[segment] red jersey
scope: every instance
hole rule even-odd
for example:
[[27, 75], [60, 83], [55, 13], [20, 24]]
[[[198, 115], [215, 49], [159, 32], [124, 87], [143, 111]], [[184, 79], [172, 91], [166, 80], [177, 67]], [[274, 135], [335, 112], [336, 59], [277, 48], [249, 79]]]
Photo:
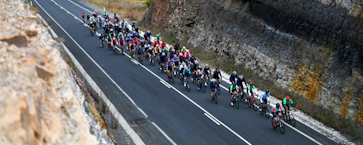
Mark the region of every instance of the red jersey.
[[132, 42], [135, 44], [138, 44], [138, 40], [136, 39], [135, 38]]

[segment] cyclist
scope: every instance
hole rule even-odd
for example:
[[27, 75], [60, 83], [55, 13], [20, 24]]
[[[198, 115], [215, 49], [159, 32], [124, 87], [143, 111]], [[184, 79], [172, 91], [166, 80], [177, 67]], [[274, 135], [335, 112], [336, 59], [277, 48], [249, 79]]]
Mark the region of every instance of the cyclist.
[[237, 84], [233, 82], [231, 86], [229, 88], [230, 96], [231, 106], [233, 106], [234, 100], [233, 95], [236, 95], [238, 93], [238, 89], [239, 90], [237, 85], [235, 85]]
[[[158, 55], [161, 51], [161, 47], [160, 49], [159, 44], [156, 44], [154, 48], [155, 52], [155, 55]], [[159, 61], [159, 58], [158, 59]]]
[[82, 18], [83, 24], [85, 22], [85, 18], [86, 16], [83, 12], [82, 14]]
[[186, 82], [189, 77], [190, 79], [191, 73], [191, 72], [189, 68], [188, 67], [184, 67], [183, 73], [181, 74], [183, 74], [184, 86], [185, 87], [186, 87], [186, 83], [188, 82]]
[[277, 117], [276, 119], [277, 116], [281, 117], [282, 116], [281, 112], [283, 111], [282, 105], [281, 107], [279, 103], [277, 103], [275, 107], [275, 108], [272, 109], [273, 118], [274, 122], [273, 121], [273, 126], [276, 127], [276, 123]]
[[132, 29], [135, 30], [136, 26], [136, 22], [134, 20], [132, 23]]
[[218, 83], [220, 83], [222, 79], [221, 72], [220, 72], [218, 67], [217, 66], [214, 72], [213, 73], [213, 77], [212, 75], [213, 79], [219, 80], [218, 81]]
[[156, 41], [158, 41], [159, 43], [160, 39], [160, 34], [156, 34]]
[[218, 83], [216, 79], [212, 79], [210, 83], [211, 96], [213, 99], [214, 95], [213, 97], [213, 92], [217, 90]]
[[[143, 48], [141, 47], [136, 47], [138, 58], [140, 60], [144, 59], [143, 58]], [[134, 43], [134, 45], [137, 45], [137, 43]]]
[[294, 108], [295, 106], [292, 99], [291, 100], [290, 96], [287, 96], [283, 99], [282, 104], [283, 107], [286, 111], [287, 114], [289, 110], [290, 112], [290, 106], [291, 104]]
[[250, 94], [250, 96], [254, 96], [253, 91], [257, 89], [256, 88], [253, 84], [251, 81], [247, 87]]
[[155, 57], [155, 54], [152, 48], [153, 47], [150, 47], [149, 43], [148, 45], [147, 43], [146, 48], [148, 48], [147, 52], [148, 54], [149, 62], [151, 62], [151, 59], [154, 55]]
[[180, 46], [178, 42], [177, 41], [174, 47], [177, 53], [179, 52]]
[[201, 66], [198, 66], [198, 68], [195, 72], [195, 77], [197, 81], [198, 91], [200, 90], [201, 82], [200, 81], [202, 77], [203, 79], [203, 70]]
[[[174, 69], [174, 70], [178, 70], [180, 62], [179, 63], [179, 59], [176, 54], [174, 54], [172, 60], [175, 68]], [[174, 73], [174, 76], [176, 76], [176, 73]]]
[[206, 87], [207, 85], [207, 80], [211, 78], [209, 78], [210, 72], [209, 66], [210, 65], [206, 64], [204, 69], [203, 70], [204, 80]]
[[114, 23], [118, 23], [119, 22], [119, 18], [116, 14], [115, 12], [114, 15]]
[[243, 87], [243, 81], [247, 86], [247, 81], [246, 83], [245, 79], [242, 74], [238, 76], [237, 79], [237, 84], [241, 92], [243, 92], [244, 88]]
[[230, 82], [232, 83], [236, 83], [236, 79], [238, 78], [236, 71], [233, 71], [230, 77]]
[[105, 10], [103, 14], [104, 18], [107, 16], [108, 16], [108, 14]]
[[166, 69], [168, 77], [169, 77], [169, 74], [173, 72], [173, 63], [169, 58], [168, 61], [166, 63]]
[[95, 33], [95, 25], [97, 25], [93, 23], [93, 20], [90, 24], [90, 29], [93, 34]]
[[268, 89], [267, 88], [264, 94], [262, 94], [262, 102], [263, 104], [267, 104], [267, 98], [270, 97], [270, 93]]
[[161, 71], [165, 63], [166, 53], [162, 52], [163, 53], [159, 53], [159, 61], [160, 69]]
[[151, 33], [149, 29], [144, 35], [144, 39], [148, 41], [150, 41], [151, 35]]
[[184, 58], [189, 59], [190, 55], [190, 53], [188, 49], [187, 49], [185, 53], [184, 51]]
[[90, 15], [88, 15], [86, 17], [88, 21], [90, 19]]
[[95, 10], [92, 15], [94, 15], [92, 16], [96, 18], [98, 14], [97, 10]]
[[183, 46], [181, 50], [182, 53], [185, 53], [187, 50], [185, 46]]
[[103, 44], [103, 43], [105, 35], [104, 33], [101, 33], [99, 37], [100, 41], [100, 45], [102, 48]]

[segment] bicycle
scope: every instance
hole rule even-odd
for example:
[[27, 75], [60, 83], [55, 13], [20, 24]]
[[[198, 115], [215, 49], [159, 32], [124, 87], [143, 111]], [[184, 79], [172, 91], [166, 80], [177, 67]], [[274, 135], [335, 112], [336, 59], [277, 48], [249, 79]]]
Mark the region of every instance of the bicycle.
[[187, 77], [186, 82], [186, 86], [185, 87], [188, 91], [189, 93], [190, 91], [190, 86], [189, 81], [190, 83], [190, 77]]
[[172, 82], [173, 85], [174, 83], [174, 79], [173, 78], [172, 71], [169, 70], [167, 75], [169, 83]]
[[94, 36], [94, 28], [92, 27], [91, 26], [90, 31], [91, 35]]
[[286, 112], [283, 119], [284, 119], [284, 121], [288, 123], [294, 127], [295, 127], [296, 123], [296, 121], [294, 117], [294, 115], [293, 115], [291, 110], [290, 110], [286, 111]]
[[255, 99], [255, 97], [251, 95], [252, 96], [248, 97], [248, 104], [247, 104], [249, 108], [253, 107], [255, 111], [257, 111], [257, 107]]
[[265, 114], [265, 117], [268, 118], [270, 117], [270, 113], [268, 107], [267, 109], [268, 104], [264, 103], [261, 103], [260, 106], [261, 109], [258, 110], [260, 110], [260, 114], [262, 115]]
[[218, 104], [218, 96], [216, 90], [217, 92], [216, 88], [212, 93], [212, 101], [216, 104]]
[[274, 130], [276, 130], [278, 126], [281, 133], [282, 134], [286, 133], [285, 132], [285, 127], [283, 122], [281, 121], [279, 116], [275, 117], [278, 118], [276, 120], [276, 124], [274, 124], [274, 117], [272, 117], [272, 126]]
[[237, 94], [234, 94], [233, 97], [233, 106], [237, 108], [238, 110], [239, 108], [239, 103]]

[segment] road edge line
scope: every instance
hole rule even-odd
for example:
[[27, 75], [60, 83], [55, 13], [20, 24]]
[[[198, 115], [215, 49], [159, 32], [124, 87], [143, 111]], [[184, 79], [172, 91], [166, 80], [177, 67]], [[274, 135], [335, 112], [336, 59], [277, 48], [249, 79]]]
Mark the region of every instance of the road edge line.
[[[64, 47], [64, 49], [69, 56], [72, 60], [75, 65], [81, 73], [85, 78], [86, 80], [90, 85], [98, 94], [105, 102], [106, 104], [110, 104], [109, 107], [110, 111], [118, 121], [118, 122], [125, 130], [127, 134], [128, 134], [135, 144], [139, 145], [145, 145], [145, 144], [141, 138], [133, 129], [128, 123], [124, 117], [122, 116], [111, 102], [105, 95], [101, 89], [99, 87], [88, 74], [84, 69], [82, 66], [75, 57], [64, 44], [63, 42], [59, 43]], [[61, 27], [50, 15], [37, 1], [38, 0], [34, 0], [37, 4], [59, 27]], [[68, 34], [64, 29], [61, 30], [65, 31]]]

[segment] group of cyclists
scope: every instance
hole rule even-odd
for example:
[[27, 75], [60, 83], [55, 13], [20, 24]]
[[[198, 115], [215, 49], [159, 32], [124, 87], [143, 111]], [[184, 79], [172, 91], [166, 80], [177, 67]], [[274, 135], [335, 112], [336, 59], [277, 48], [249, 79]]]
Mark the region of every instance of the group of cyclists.
[[[91, 15], [82, 14], [82, 19], [85, 23], [85, 17], [92, 33], [97, 27], [97, 22], [102, 29], [102, 32], [99, 37], [102, 48], [105, 40], [109, 47], [116, 51], [116, 46], [120, 47], [120, 53], [124, 53], [125, 47], [130, 51], [130, 58], [134, 58], [136, 53], [141, 64], [144, 55], [150, 63], [154, 65], [154, 58], [156, 58], [159, 64], [160, 70], [165, 73], [169, 79], [173, 77], [173, 75], [178, 77], [186, 88], [190, 81], [196, 82], [198, 91], [200, 91], [202, 87], [209, 87], [211, 92], [210, 95], [213, 100], [214, 94], [217, 90], [222, 80], [222, 76], [218, 67], [212, 72], [207, 63], [203, 68], [196, 57], [190, 54], [189, 50], [185, 46], [181, 47], [178, 42], [173, 46], [168, 46], [165, 41], [162, 41], [159, 34], [157, 34], [152, 41], [152, 33], [148, 30], [141, 38], [138, 28], [136, 26], [136, 22], [132, 22], [131, 29], [128, 23], [123, 18], [120, 22], [119, 18], [115, 13], [113, 18], [114, 22], [112, 24], [110, 18], [106, 12], [103, 13], [103, 19], [98, 13], [96, 9]], [[233, 106], [236, 100], [235, 97], [238, 95], [242, 96], [244, 90], [247, 90], [247, 97], [254, 97], [256, 88], [252, 82], [247, 83], [242, 74], [238, 75], [234, 70], [229, 79], [231, 86], [229, 87], [230, 99], [230, 104]], [[291, 106], [295, 106], [290, 96], [286, 96], [283, 100], [281, 106], [280, 103], [276, 103], [272, 111], [274, 122], [276, 124], [276, 117], [281, 117], [288, 114]], [[261, 97], [262, 100], [260, 106], [268, 103], [266, 98], [270, 97], [270, 93], [268, 89], [264, 93]]]

